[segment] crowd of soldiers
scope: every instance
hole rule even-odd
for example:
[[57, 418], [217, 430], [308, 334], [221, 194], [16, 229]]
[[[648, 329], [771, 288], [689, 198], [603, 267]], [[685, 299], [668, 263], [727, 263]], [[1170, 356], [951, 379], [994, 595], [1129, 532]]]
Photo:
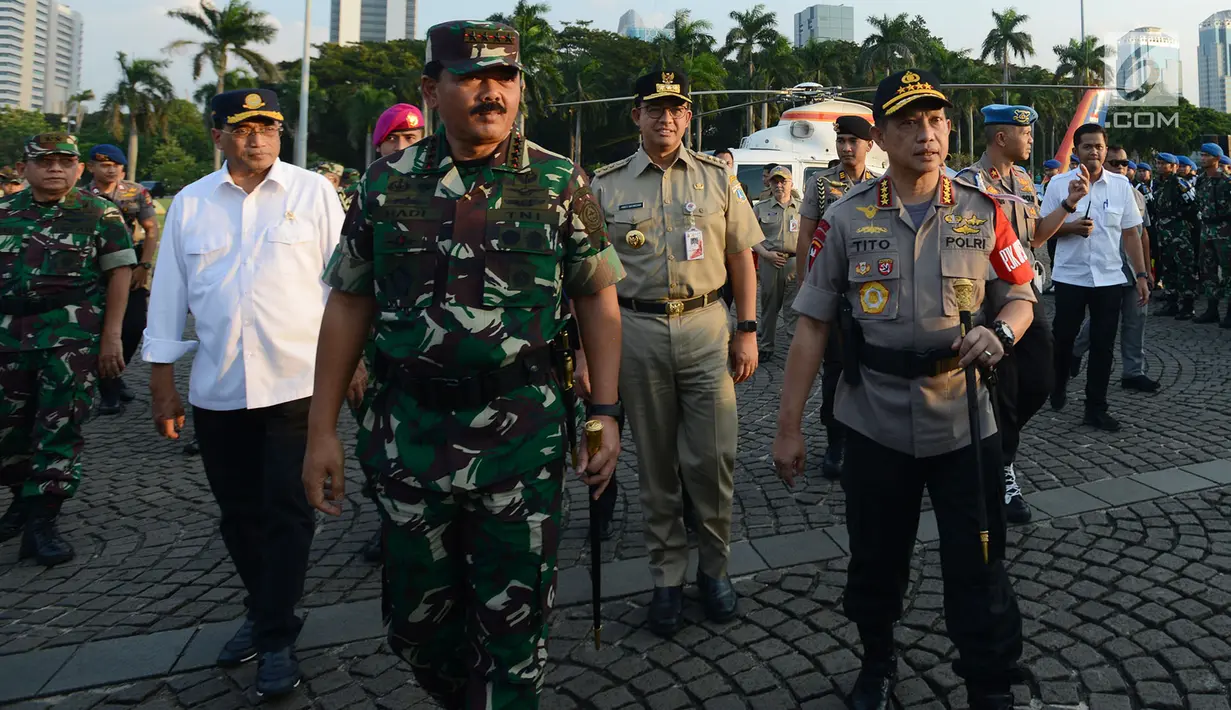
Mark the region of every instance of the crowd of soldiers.
[[[865, 650], [851, 701], [856, 710], [886, 709], [897, 677], [894, 626], [901, 614], [924, 488], [930, 493], [939, 526], [947, 630], [958, 651], [954, 665], [976, 710], [1008, 710], [1021, 677], [1022, 621], [1003, 562], [1007, 523], [1030, 520], [1013, 467], [1021, 430], [1056, 387], [1055, 367], [1066, 360], [1044, 315], [1034, 263], [1052, 259], [1051, 243], [1087, 237], [1076, 212], [1090, 214], [1092, 174], [1130, 175], [1156, 229], [1149, 251], [1138, 214], [1122, 219], [1126, 296], [1144, 305], [1156, 280], [1166, 288], [1163, 313], [1192, 319], [1198, 293], [1208, 302], [1196, 322], [1217, 323], [1219, 303], [1231, 298], [1231, 162], [1214, 143], [1201, 146], [1202, 175], [1188, 158], [1160, 153], [1156, 170], [1119, 158], [1100, 127], [1082, 128], [1079, 164], [1066, 174], [1050, 160], [1040, 186], [1018, 164], [1030, 157], [1034, 109], [996, 104], [983, 109], [987, 152], [953, 176], [945, 168], [952, 107], [937, 77], [916, 68], [891, 74], [878, 85], [870, 121], [849, 115], [836, 121], [838, 162], [799, 191], [788, 167], [768, 166], [760, 200], [751, 200], [723, 155], [704, 155], [682, 145], [693, 113], [687, 75], [667, 69], [640, 77], [630, 113], [641, 137], [637, 152], [588, 176], [570, 161], [538, 146], [515, 127], [522, 73], [518, 32], [495, 22], [453, 21], [431, 27], [421, 88], [442, 124], [429, 136], [418, 108], [399, 103], [382, 114], [372, 137], [376, 159], [362, 174], [328, 162], [317, 165], [347, 212], [321, 279], [327, 287], [306, 422], [286, 460], [303, 464], [288, 517], [340, 513], [346, 486], [337, 418], [348, 401], [360, 428], [355, 451], [383, 524], [363, 554], [385, 566], [382, 584], [389, 644], [444, 708], [535, 708], [544, 682], [565, 474], [571, 467], [598, 501], [610, 500], [623, 425], [631, 427], [653, 587], [648, 628], [670, 638], [683, 626], [690, 528], [700, 552], [694, 580], [705, 617], [719, 623], [738, 617], [738, 598], [728, 574], [738, 423], [735, 387], [774, 355], [779, 315], [790, 339], [772, 457], [779, 476], [790, 486], [807, 470], [803, 410], [819, 371], [827, 446], [821, 475], [842, 481], [851, 551], [844, 605]], [[82, 426], [98, 383], [104, 415], [132, 396], [118, 379], [140, 340], [158, 234], [148, 193], [123, 179], [124, 154], [113, 146], [96, 146], [87, 158], [94, 181], [77, 189], [84, 167], [73, 136], [43, 133], [27, 142], [22, 176], [0, 171], [0, 481], [14, 496], [0, 523], [0, 541], [22, 534], [21, 556], [56, 565], [74, 554], [54, 528], [59, 508], [81, 481]], [[237, 150], [277, 139], [282, 119], [273, 93], [263, 90], [214, 97], [215, 141]], [[292, 630], [275, 648], [260, 647], [257, 692], [279, 696], [300, 682], [293, 647], [298, 589], [279, 602]], [[155, 428], [173, 439], [185, 420], [167, 365], [192, 348], [154, 357]], [[228, 667], [257, 658], [263, 612], [250, 606], [249, 618], [218, 657]], [[890, 157], [884, 176], [865, 166], [874, 143]], [[249, 558], [242, 573], [251, 596], [262, 563]], [[249, 195], [263, 184], [269, 165], [245, 177]], [[154, 300], [175, 290], [170, 276], [154, 283]], [[223, 529], [232, 558], [244, 556]]]

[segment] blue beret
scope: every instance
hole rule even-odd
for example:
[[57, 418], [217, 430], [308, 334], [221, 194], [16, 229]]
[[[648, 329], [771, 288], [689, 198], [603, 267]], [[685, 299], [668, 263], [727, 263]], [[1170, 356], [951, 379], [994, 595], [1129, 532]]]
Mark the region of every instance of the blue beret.
[[1218, 144], [1214, 143], [1206, 143], [1201, 146], [1200, 151], [1207, 154], [1220, 158], [1224, 156], [1224, 152]]
[[1045, 161], [1043, 165], [1043, 169], [1060, 169], [1062, 165], [1058, 160], [1050, 159]]
[[993, 104], [981, 108], [984, 119], [985, 125], [1009, 125], [1028, 126], [1034, 123], [1038, 118], [1038, 113], [1030, 106], [1016, 105]]
[[90, 149], [88, 160], [96, 162], [110, 161], [127, 167], [127, 160], [125, 155], [121, 149], [116, 146], [109, 144], [100, 144]]
[[1177, 156], [1177, 160], [1179, 164], [1188, 166], [1194, 169], [1198, 168], [1196, 164], [1192, 159], [1187, 156], [1181, 156]]
[[1157, 154], [1157, 160], [1170, 164], [1178, 164], [1179, 162], [1177, 158], [1174, 154], [1163, 152]]
[[1231, 158], [1225, 155], [1219, 158], [1219, 163], [1223, 165], [1231, 165]]
[[1071, 154], [1073, 155], [1070, 155], [1070, 161], [1069, 159], [1070, 164], [1076, 164], [1080, 162], [1078, 158], [1075, 154]]

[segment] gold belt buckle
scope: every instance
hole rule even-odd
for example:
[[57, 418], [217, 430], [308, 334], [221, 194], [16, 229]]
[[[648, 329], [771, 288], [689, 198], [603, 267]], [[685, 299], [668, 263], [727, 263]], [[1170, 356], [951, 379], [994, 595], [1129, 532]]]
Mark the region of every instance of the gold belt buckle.
[[666, 305], [666, 311], [669, 316], [677, 316], [683, 313], [684, 306], [683, 302], [679, 301], [669, 301]]

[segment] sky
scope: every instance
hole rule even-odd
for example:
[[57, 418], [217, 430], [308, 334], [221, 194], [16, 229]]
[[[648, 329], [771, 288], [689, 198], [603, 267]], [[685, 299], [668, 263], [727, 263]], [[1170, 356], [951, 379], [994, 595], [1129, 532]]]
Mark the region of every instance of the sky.
[[[976, 55], [992, 24], [991, 11], [1014, 7], [1031, 17], [1025, 28], [1032, 35], [1037, 54], [1031, 61], [1052, 68], [1056, 59], [1050, 48], [1080, 34], [1080, 0], [1034, 0], [1030, 2], [971, 0], [828, 0], [828, 4], [854, 5], [857, 42], [871, 33], [866, 17], [904, 12], [923, 15], [931, 31], [941, 37], [949, 48], [971, 48]], [[83, 15], [85, 26], [82, 89], [92, 89], [100, 100], [120, 79], [116, 51], [142, 58], [167, 57], [162, 48], [175, 39], [194, 38], [195, 30], [166, 16], [167, 10], [189, 6], [199, 0], [61, 0]], [[1184, 95], [1196, 104], [1198, 24], [1216, 11], [1231, 8], [1231, 0], [1084, 0], [1086, 30], [1106, 43], [1139, 26], [1156, 26], [1178, 38], [1181, 45]], [[661, 26], [669, 20], [672, 5], [652, 0], [588, 0], [576, 3], [545, 0], [553, 7], [548, 16], [555, 23], [579, 19], [592, 20], [594, 27], [615, 31], [620, 15], [629, 9], [637, 10], [648, 27]], [[274, 61], [298, 58], [302, 53], [305, 0], [250, 0], [256, 8], [267, 11], [280, 29], [276, 42], [261, 50]], [[693, 10], [694, 18], [709, 20], [720, 43], [732, 25], [727, 13], [751, 8], [754, 0], [712, 0]], [[214, 81], [210, 69], [196, 82], [192, 81], [190, 55], [172, 56], [169, 74], [179, 96], [189, 97], [200, 84]], [[794, 14], [811, 4], [814, 0], [766, 0], [767, 9], [777, 14], [779, 31], [791, 38]], [[419, 0], [419, 35], [438, 22], [456, 18], [451, 3]], [[312, 0], [311, 41], [318, 44], [329, 40], [330, 0]], [[483, 18], [493, 13], [510, 11], [516, 0], [470, 0], [468, 17]]]

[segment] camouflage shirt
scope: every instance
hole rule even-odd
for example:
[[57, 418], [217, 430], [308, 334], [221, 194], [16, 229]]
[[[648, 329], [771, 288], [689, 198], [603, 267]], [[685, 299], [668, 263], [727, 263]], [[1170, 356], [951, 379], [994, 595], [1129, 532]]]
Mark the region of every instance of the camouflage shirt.
[[1187, 221], [1196, 218], [1197, 200], [1184, 198], [1193, 189], [1187, 182], [1177, 176], [1173, 175], [1160, 181], [1154, 200], [1158, 220], [1161, 225], [1169, 225], [1177, 220]]
[[1231, 217], [1231, 179], [1220, 173], [1212, 177], [1204, 174], [1199, 177], [1196, 184], [1198, 217], [1205, 229], [1213, 229]]
[[[0, 352], [36, 350], [96, 342], [101, 334], [104, 296], [104, 272], [118, 267], [135, 265], [136, 258], [131, 239], [116, 205], [73, 188], [58, 204], [46, 205], [35, 203], [31, 189], [0, 198]], [[40, 298], [55, 298], [79, 290], [85, 292], [71, 304], [38, 313], [19, 315], [8, 313], [10, 304], [35, 305]]]
[[[610, 245], [599, 207], [581, 172], [571, 162], [514, 134], [487, 162], [462, 166], [453, 163], [442, 131], [398, 154], [377, 160], [361, 179], [343, 228], [342, 239], [322, 278], [332, 289], [375, 297], [378, 313], [373, 335], [379, 361], [417, 377], [467, 377], [512, 363], [521, 354], [547, 347], [567, 322], [562, 296], [590, 295], [623, 279], [624, 271]], [[438, 411], [398, 392], [394, 379], [381, 380], [378, 366], [378, 390], [371, 399], [359, 441], [359, 457], [384, 478], [434, 490], [475, 489], [540, 467], [564, 455], [564, 406], [554, 386], [524, 386], [475, 410]]]
[[136, 224], [156, 217], [157, 212], [152, 197], [146, 188], [137, 183], [126, 181], [119, 181], [110, 193], [103, 193], [93, 179], [85, 188], [86, 192], [113, 202], [119, 207], [124, 221], [129, 230], [133, 234], [135, 243], [140, 243], [144, 237], [143, 230], [140, 238], [135, 237], [135, 228]]

